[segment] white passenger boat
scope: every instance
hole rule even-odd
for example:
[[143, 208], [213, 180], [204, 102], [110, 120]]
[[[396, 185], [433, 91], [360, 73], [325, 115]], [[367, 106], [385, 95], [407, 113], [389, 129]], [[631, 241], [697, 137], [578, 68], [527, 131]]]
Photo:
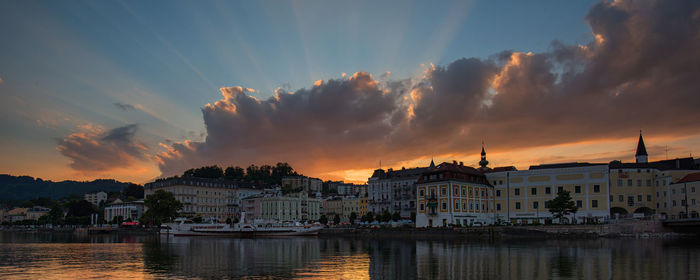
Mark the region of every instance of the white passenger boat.
[[245, 212], [241, 217], [241, 222], [232, 225], [220, 223], [195, 223], [186, 219], [177, 219], [175, 223], [164, 224], [161, 228], [161, 234], [177, 236], [220, 236], [243, 237], [268, 236], [311, 236], [318, 235], [323, 226], [317, 225], [306, 225], [295, 222], [256, 223], [246, 223], [245, 218]]

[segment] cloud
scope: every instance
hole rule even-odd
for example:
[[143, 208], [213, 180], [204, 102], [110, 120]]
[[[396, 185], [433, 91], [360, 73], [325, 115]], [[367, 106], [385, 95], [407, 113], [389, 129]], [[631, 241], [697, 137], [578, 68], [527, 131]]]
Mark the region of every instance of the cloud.
[[122, 103], [117, 102], [112, 104], [117, 107], [117, 108], [123, 111], [127, 111], [132, 110], [134, 111], [137, 110], [137, 107], [134, 105]]
[[492, 149], [526, 148], [607, 138], [631, 137], [639, 128], [656, 135], [677, 135], [699, 133], [700, 99], [700, 1], [617, 1], [596, 3], [584, 18], [593, 33], [591, 43], [571, 46], [555, 40], [547, 52], [539, 53], [505, 51], [484, 59], [464, 58], [445, 65], [427, 67], [423, 77], [379, 82], [366, 72], [315, 83], [310, 87], [291, 92], [281, 89], [268, 99], [260, 100], [248, 94], [249, 90], [241, 87], [221, 87], [222, 99], [202, 108], [207, 135], [205, 141], [189, 141], [171, 144], [169, 150], [154, 157], [164, 175], [176, 174], [190, 167], [207, 164], [245, 164], [287, 161], [306, 173], [319, 174], [345, 169], [372, 168], [380, 160], [389, 164], [421, 157], [465, 151], [478, 152], [480, 140], [485, 139]]
[[145, 153], [147, 147], [134, 139], [135, 135], [139, 125], [133, 124], [106, 131], [100, 126], [96, 126], [89, 124], [80, 127], [81, 131], [73, 133], [63, 138], [57, 140], [58, 144], [57, 149], [61, 154], [71, 159], [72, 161], [69, 166], [76, 171], [90, 172], [105, 171], [118, 168], [125, 168], [134, 166], [138, 163], [148, 159]]
[[4, 81], [1, 76], [0, 78], [0, 83], [1, 85]]

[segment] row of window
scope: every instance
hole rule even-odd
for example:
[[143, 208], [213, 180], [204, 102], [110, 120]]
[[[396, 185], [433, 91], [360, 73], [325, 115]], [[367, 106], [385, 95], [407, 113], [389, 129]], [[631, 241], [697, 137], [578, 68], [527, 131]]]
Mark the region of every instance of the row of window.
[[[634, 181], [631, 179], [627, 179], [627, 186], [629, 186], [629, 187], [633, 186]], [[651, 187], [652, 185], [652, 181], [651, 179], [647, 179], [646, 182], [646, 187]], [[638, 187], [642, 187], [642, 180], [636, 180], [636, 186]], [[623, 186], [623, 179], [618, 179], [617, 182], [617, 186]], [[658, 180], [656, 184], [658, 187]]]
[[[469, 203], [469, 210], [479, 211], [480, 208], [479, 203]], [[485, 211], [488, 211], [488, 203], [482, 203], [481, 205], [481, 209]], [[441, 210], [446, 211], [447, 209], [447, 203], [442, 201], [441, 206]], [[467, 211], [467, 203], [461, 203], [462, 209], [462, 211]], [[425, 206], [423, 203], [419, 203], [419, 207], [420, 211], [424, 211], [425, 210]], [[459, 201], [456, 201], [453, 209], [460, 209], [460, 205]]]
[[[594, 208], [598, 208], [598, 200], [591, 200], [591, 207]], [[538, 201], [534, 201], [533, 203], [532, 201], [532, 209], [539, 209], [539, 203]], [[575, 205], [579, 208], [583, 208], [583, 201], [581, 200], [577, 200]], [[517, 210], [521, 210], [522, 206], [521, 202], [515, 202], [515, 209]], [[496, 210], [500, 211], [502, 207], [500, 203], [496, 205]], [[549, 208], [549, 202], [545, 200], [544, 208]]]
[[[693, 206], [697, 205], [696, 200], [697, 199], [691, 199], [690, 201], [690, 205]], [[680, 200], [680, 203], [682, 207], [686, 206], [686, 200]], [[672, 206], [677, 206], [677, 204], [676, 200], [672, 200]], [[664, 208], [667, 208], [667, 202], [663, 202]], [[657, 208], [659, 208], [659, 203], [657, 203]]]
[[[478, 196], [484, 197], [488, 196], [487, 195], [487, 190], [483, 189], [479, 190], [477, 186], [476, 188], [472, 189], [472, 187], [461, 187], [461, 196], [465, 197], [468, 196], [472, 197], [473, 196], [480, 197]], [[454, 190], [453, 195], [455, 196], [459, 196], [460, 194], [460, 187], [454, 187]], [[447, 189], [449, 188], [443, 187], [442, 187], [440, 191], [441, 195], [443, 196], [447, 196]], [[419, 192], [419, 197], [424, 197], [425, 195], [425, 191], [426, 190], [422, 189]], [[435, 197], [435, 193], [431, 192], [430, 196]]]
[[[521, 192], [520, 188], [515, 188], [513, 189], [514, 193], [514, 196], [518, 196], [522, 193]], [[593, 188], [593, 192], [595, 193], [599, 193], [600, 191], [600, 185], [594, 185]], [[581, 186], [575, 186], [574, 189], [574, 193], [578, 193], [577, 194], [582, 192], [582, 190]], [[538, 188], [534, 187], [530, 189], [530, 194], [533, 195], [537, 195], [537, 189]], [[550, 187], [545, 187], [545, 194], [552, 194], [552, 188]], [[560, 192], [564, 190], [564, 186], [558, 186], [557, 188], [557, 192]], [[496, 192], [496, 196], [499, 197], [501, 196], [501, 192], [502, 191], [498, 190]]]

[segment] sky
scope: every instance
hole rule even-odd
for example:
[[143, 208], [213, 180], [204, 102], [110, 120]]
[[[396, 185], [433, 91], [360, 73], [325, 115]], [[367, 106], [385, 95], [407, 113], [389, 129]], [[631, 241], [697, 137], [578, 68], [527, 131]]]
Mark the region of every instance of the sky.
[[142, 183], [204, 165], [243, 166], [288, 162], [302, 174], [326, 179], [362, 182], [377, 168], [425, 167], [433, 158], [436, 162], [457, 160], [476, 167], [483, 140], [492, 167], [513, 165], [520, 169], [542, 163], [632, 161], [640, 129], [643, 133], [651, 161], [700, 154], [700, 15], [699, 1], [620, 1], [195, 1], [0, 1], [0, 155], [0, 173], [35, 176], [50, 180], [111, 178]]

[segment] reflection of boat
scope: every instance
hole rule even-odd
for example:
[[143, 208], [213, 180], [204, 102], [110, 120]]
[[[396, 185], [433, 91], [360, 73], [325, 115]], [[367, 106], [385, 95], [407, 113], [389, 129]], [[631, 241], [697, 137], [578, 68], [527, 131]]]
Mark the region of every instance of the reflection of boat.
[[245, 223], [245, 213], [242, 213], [241, 222], [237, 223], [232, 226], [228, 224], [216, 223], [194, 223], [185, 219], [179, 219], [174, 223], [164, 224], [161, 229], [161, 233], [176, 236], [271, 236], [300, 236], [317, 235], [322, 227], [318, 225], [305, 225], [295, 222], [263, 223]]

